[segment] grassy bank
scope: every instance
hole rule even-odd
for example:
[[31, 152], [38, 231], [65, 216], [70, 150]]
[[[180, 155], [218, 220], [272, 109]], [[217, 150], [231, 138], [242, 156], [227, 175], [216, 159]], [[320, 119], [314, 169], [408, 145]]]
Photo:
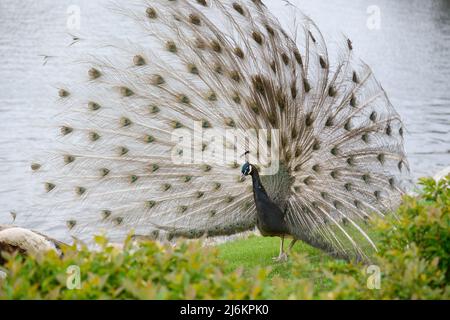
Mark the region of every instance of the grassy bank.
[[[373, 237], [377, 239], [378, 253], [371, 255], [371, 264], [378, 269], [379, 286], [375, 289], [369, 285], [372, 273], [368, 273], [367, 265], [336, 260], [303, 243], [298, 243], [294, 248], [294, 253], [288, 263], [276, 263], [271, 259], [278, 254], [279, 242], [278, 238], [264, 238], [256, 236], [219, 245], [206, 247], [197, 242], [180, 241], [175, 247], [154, 242], [146, 242], [136, 245], [130, 238], [125, 242], [123, 250], [109, 244], [106, 238], [97, 237], [96, 241], [103, 250], [92, 251], [87, 248], [68, 247], [63, 249], [62, 257], [53, 251], [43, 256], [24, 257], [19, 254], [5, 255], [7, 261], [3, 268], [7, 275], [6, 279], [0, 280], [0, 299], [326, 299], [450, 299], [450, 182], [448, 178], [438, 184], [430, 178], [422, 181], [423, 190], [417, 197], [406, 196], [396, 215], [388, 215], [385, 219], [375, 221], [372, 231]], [[77, 275], [79, 288], [75, 290], [71, 286], [77, 283]]]
[[[269, 277], [279, 276], [285, 278], [292, 278], [292, 258], [285, 263], [275, 262], [272, 258], [279, 255], [280, 238], [268, 238], [252, 235], [245, 239], [236, 240], [231, 242], [225, 243], [218, 246], [219, 253], [219, 257], [225, 261], [227, 271], [233, 271], [239, 268], [243, 268], [245, 274], [249, 274], [254, 270], [258, 268], [263, 268], [270, 267], [271, 271]], [[297, 242], [293, 248], [293, 252], [299, 254], [304, 254], [308, 256], [311, 264], [311, 269], [317, 268], [323, 263], [335, 260], [321, 251], [310, 246], [302, 242]], [[289, 241], [285, 241], [285, 246], [289, 245]]]

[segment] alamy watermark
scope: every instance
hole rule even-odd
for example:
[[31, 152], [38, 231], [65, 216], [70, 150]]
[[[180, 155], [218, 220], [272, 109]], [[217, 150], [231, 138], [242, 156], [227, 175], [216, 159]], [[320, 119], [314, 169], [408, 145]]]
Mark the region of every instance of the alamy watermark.
[[366, 284], [368, 289], [373, 290], [379, 290], [381, 287], [381, 271], [379, 266], [375, 265], [369, 265], [366, 269], [366, 274], [369, 275], [367, 279], [367, 283]]
[[277, 173], [279, 168], [280, 148], [280, 134], [278, 129], [251, 129], [247, 130], [239, 129], [222, 129], [206, 128], [202, 122], [194, 122], [193, 129], [182, 128], [178, 128], [172, 131], [172, 142], [176, 144], [172, 151], [171, 158], [173, 163], [178, 165], [195, 164], [215, 165], [225, 166], [229, 164], [239, 164], [243, 162], [243, 154], [248, 151], [248, 158], [246, 158], [249, 162], [260, 166], [260, 174], [265, 175], [272, 175]]
[[366, 25], [369, 30], [380, 30], [381, 28], [381, 10], [379, 6], [375, 5], [372, 5], [367, 8], [367, 14], [369, 15], [367, 19]]
[[67, 277], [66, 282], [66, 287], [70, 290], [80, 290], [81, 288], [81, 271], [79, 266], [75, 265], [70, 265], [66, 270]]
[[67, 8], [66, 12], [67, 16], [66, 26], [68, 30], [75, 31], [79, 31], [81, 28], [81, 9], [79, 6], [75, 5], [71, 5]]

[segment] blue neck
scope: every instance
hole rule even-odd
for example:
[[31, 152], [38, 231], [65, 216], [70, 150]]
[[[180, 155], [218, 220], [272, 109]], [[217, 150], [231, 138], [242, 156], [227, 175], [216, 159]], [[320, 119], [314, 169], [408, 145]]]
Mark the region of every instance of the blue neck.
[[268, 198], [268, 196], [265, 189], [260, 180], [259, 174], [257, 170], [255, 169], [253, 169], [251, 176], [252, 176], [253, 188], [253, 189], [255, 196], [264, 196]]

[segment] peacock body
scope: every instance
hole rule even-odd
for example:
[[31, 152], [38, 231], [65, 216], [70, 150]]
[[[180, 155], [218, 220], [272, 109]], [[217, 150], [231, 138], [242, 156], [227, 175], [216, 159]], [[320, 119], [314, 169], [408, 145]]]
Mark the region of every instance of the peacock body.
[[[194, 238], [234, 234], [258, 227], [263, 235], [286, 237], [304, 241], [339, 257], [363, 257], [365, 247], [374, 244], [364, 230], [365, 222], [373, 215], [382, 216], [396, 206], [403, 191], [402, 182], [409, 170], [403, 146], [404, 129], [401, 120], [368, 66], [354, 57], [352, 41], [343, 38], [338, 57], [331, 59], [321, 33], [312, 21], [305, 17], [297, 25], [296, 31], [290, 36], [260, 0], [147, 0], [123, 7], [113, 6], [113, 10], [134, 22], [142, 40], [107, 46], [97, 46], [97, 52], [80, 60], [85, 74], [83, 81], [68, 83], [59, 88], [59, 139], [62, 147], [44, 160], [32, 163], [32, 171], [39, 176], [41, 196], [35, 210], [52, 221], [65, 224], [72, 235], [86, 237], [104, 229], [112, 239], [122, 237], [130, 232], [155, 238]], [[71, 212], [69, 220], [59, 212]], [[242, 175], [251, 175], [253, 179], [243, 179]]]

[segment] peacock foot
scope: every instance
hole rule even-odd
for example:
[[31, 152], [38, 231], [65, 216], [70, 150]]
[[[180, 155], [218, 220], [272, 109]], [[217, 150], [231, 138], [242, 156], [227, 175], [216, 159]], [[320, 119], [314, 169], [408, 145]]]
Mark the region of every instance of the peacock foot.
[[288, 258], [288, 255], [285, 253], [279, 253], [281, 254], [277, 257], [271, 258], [276, 262], [287, 262]]

